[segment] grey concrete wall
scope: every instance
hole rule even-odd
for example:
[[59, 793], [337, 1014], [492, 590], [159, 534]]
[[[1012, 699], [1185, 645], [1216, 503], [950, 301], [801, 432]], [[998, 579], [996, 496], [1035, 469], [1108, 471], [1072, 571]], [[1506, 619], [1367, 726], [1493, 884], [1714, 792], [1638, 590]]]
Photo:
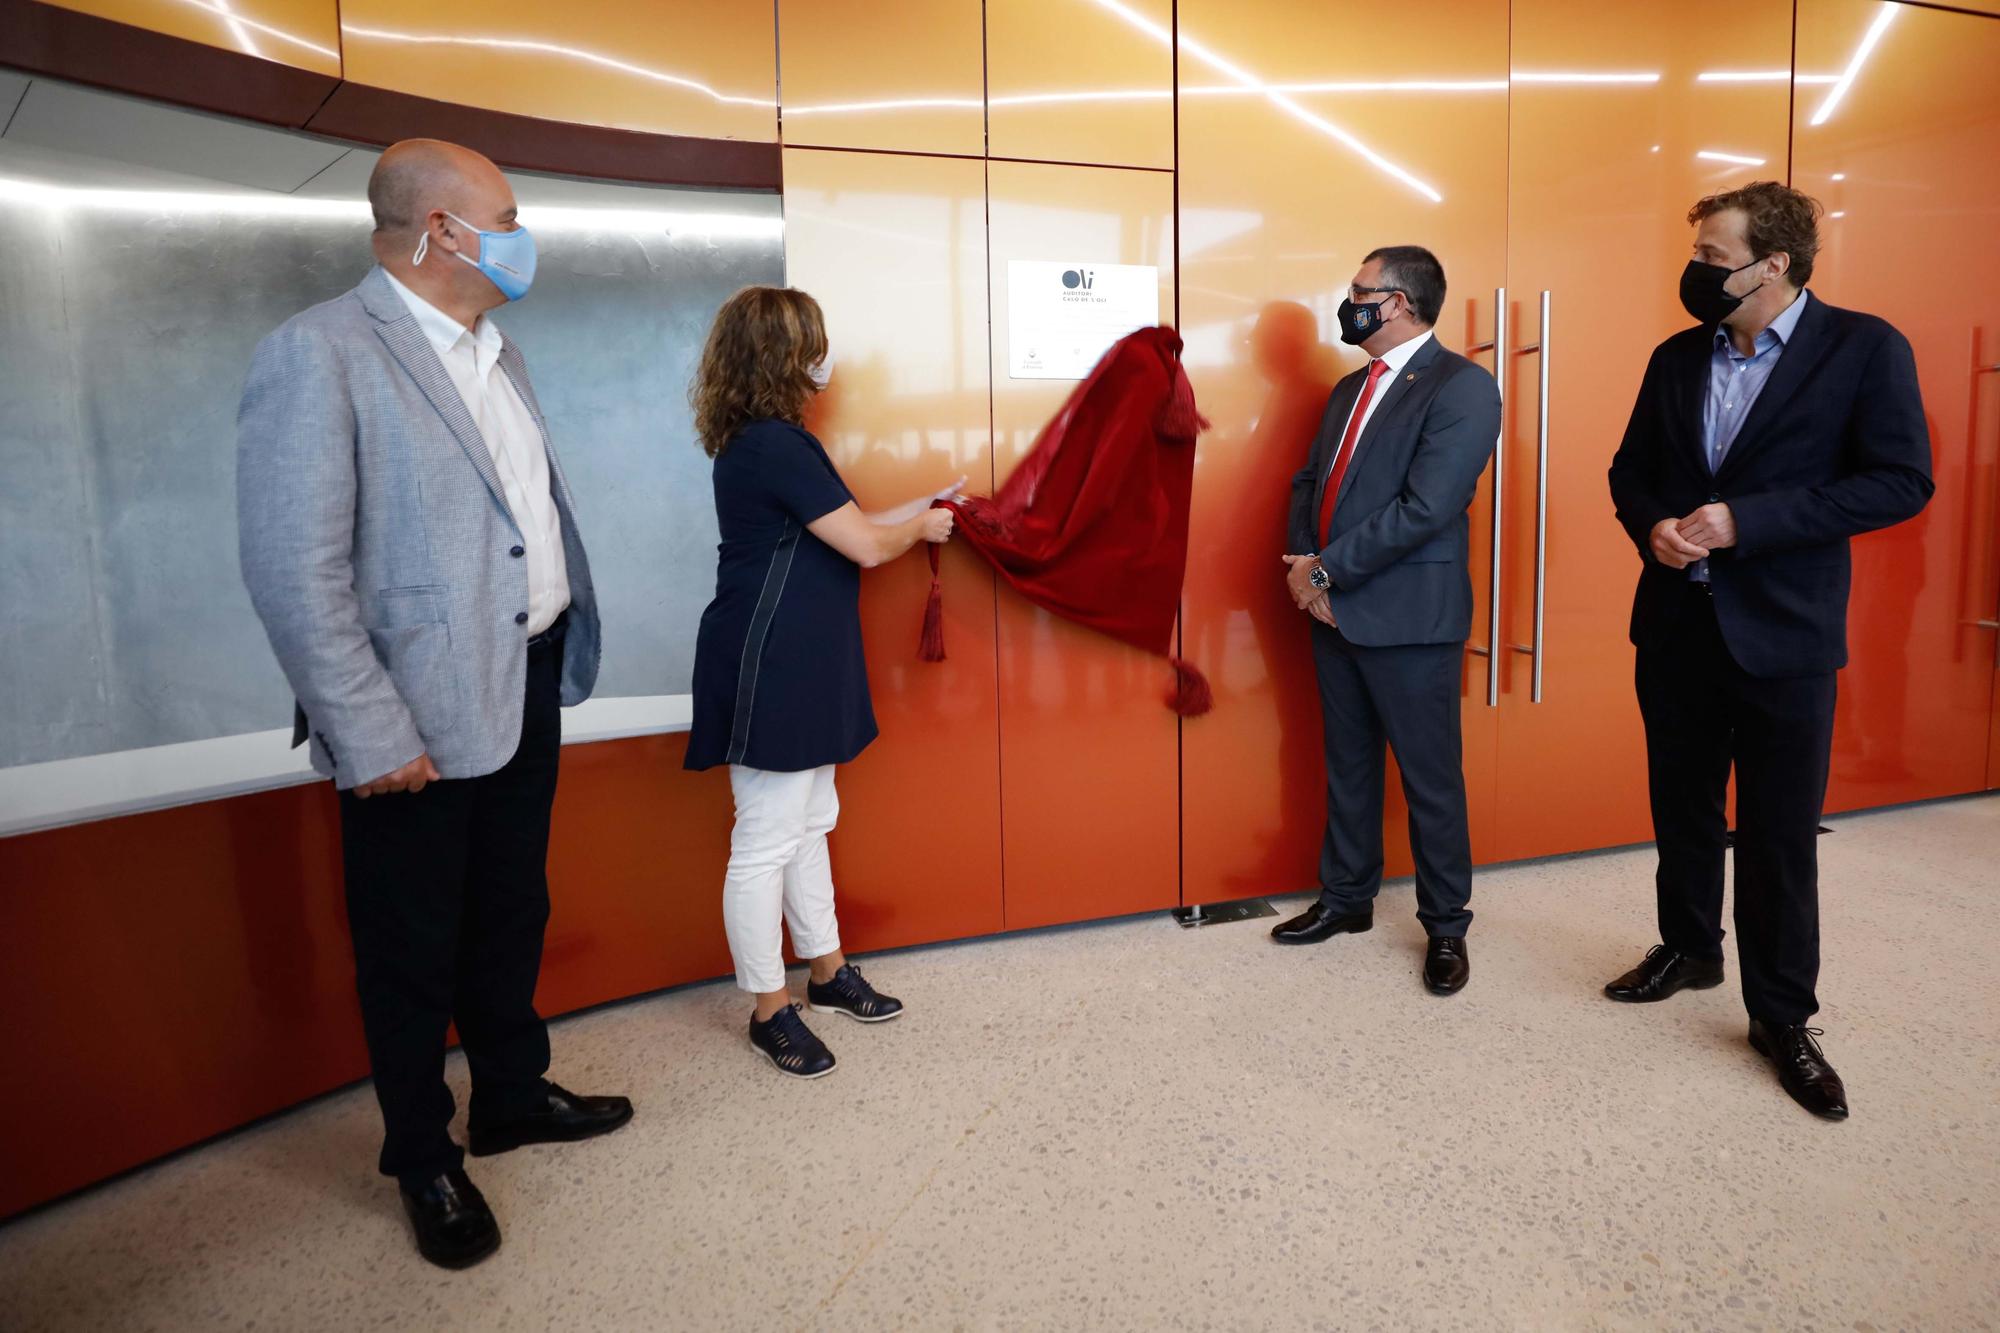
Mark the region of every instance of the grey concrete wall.
[[[298, 309], [348, 290], [368, 269], [367, 223], [353, 219], [139, 212], [0, 200], [0, 754], [6, 766], [288, 726], [290, 698], [241, 587], [234, 536], [234, 413], [255, 341]], [[712, 591], [716, 537], [706, 460], [694, 444], [685, 388], [709, 320], [726, 294], [747, 283], [783, 281], [782, 241], [538, 229], [542, 260], [534, 292], [496, 316], [522, 347], [573, 485], [604, 608], [606, 649], [600, 695], [678, 694], [688, 688], [695, 622]], [[775, 218], [775, 199], [745, 195], [742, 209]]]

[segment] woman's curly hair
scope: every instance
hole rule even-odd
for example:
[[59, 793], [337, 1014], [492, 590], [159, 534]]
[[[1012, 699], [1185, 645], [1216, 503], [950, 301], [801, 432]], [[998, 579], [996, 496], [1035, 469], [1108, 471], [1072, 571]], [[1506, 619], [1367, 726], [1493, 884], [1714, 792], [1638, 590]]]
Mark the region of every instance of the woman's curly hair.
[[704, 450], [711, 458], [719, 456], [745, 423], [770, 418], [801, 424], [805, 405], [818, 390], [810, 372], [826, 355], [828, 344], [821, 308], [812, 296], [790, 287], [752, 286], [736, 292], [718, 309], [689, 392], [697, 433]]

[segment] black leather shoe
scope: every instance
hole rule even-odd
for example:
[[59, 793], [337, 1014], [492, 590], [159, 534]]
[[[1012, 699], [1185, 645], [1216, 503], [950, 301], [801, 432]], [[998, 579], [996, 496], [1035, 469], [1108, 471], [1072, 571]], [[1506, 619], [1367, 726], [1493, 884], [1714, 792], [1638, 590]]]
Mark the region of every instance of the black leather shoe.
[[528, 1144], [575, 1141], [611, 1132], [632, 1120], [633, 1104], [623, 1096], [579, 1096], [549, 1082], [544, 1106], [524, 1117], [497, 1126], [472, 1128], [469, 1134], [469, 1151], [476, 1157], [502, 1153]]
[[1648, 1003], [1663, 1000], [1683, 989], [1708, 989], [1720, 985], [1725, 978], [1722, 961], [1695, 959], [1661, 945], [1653, 947], [1639, 965], [1605, 986], [1604, 993], [1612, 999], [1630, 1003]]
[[1469, 978], [1469, 961], [1466, 942], [1463, 938], [1449, 937], [1432, 937], [1429, 942], [1423, 972], [1424, 985], [1434, 994], [1443, 995], [1453, 994], [1464, 988]]
[[1293, 945], [1318, 943], [1342, 933], [1364, 933], [1372, 929], [1372, 908], [1350, 913], [1335, 913], [1321, 901], [1316, 901], [1304, 913], [1281, 924], [1272, 930], [1271, 937], [1279, 943]]
[[1830, 1120], [1845, 1120], [1849, 1114], [1843, 1083], [1814, 1039], [1824, 1034], [1819, 1029], [1798, 1025], [1769, 1024], [1754, 1018], [1749, 1023], [1748, 1042], [1775, 1065], [1783, 1087], [1793, 1099], [1815, 1115]]
[[476, 1264], [496, 1251], [502, 1241], [496, 1219], [480, 1193], [462, 1169], [454, 1168], [415, 1188], [407, 1184], [400, 1187], [402, 1202], [413, 1226], [420, 1254], [433, 1264], [450, 1269], [462, 1269]]

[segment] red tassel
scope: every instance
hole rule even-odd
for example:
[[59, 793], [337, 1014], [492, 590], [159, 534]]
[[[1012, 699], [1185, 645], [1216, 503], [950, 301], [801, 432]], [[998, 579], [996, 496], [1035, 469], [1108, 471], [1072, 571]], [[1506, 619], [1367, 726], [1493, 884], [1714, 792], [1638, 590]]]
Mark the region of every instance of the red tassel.
[[1170, 657], [1169, 661], [1176, 674], [1176, 689], [1167, 698], [1168, 706], [1179, 715], [1185, 717], [1202, 716], [1213, 708], [1213, 692], [1204, 675], [1194, 665], [1179, 657]]
[[942, 623], [942, 597], [939, 570], [939, 548], [935, 543], [926, 548], [932, 575], [920, 639], [919, 658], [927, 662], [941, 662], [946, 660]]
[[1154, 426], [1161, 437], [1174, 441], [1193, 441], [1201, 431], [1207, 429], [1210, 423], [1199, 413], [1190, 381], [1178, 359], [1171, 359], [1171, 384], [1168, 398], [1160, 407]]

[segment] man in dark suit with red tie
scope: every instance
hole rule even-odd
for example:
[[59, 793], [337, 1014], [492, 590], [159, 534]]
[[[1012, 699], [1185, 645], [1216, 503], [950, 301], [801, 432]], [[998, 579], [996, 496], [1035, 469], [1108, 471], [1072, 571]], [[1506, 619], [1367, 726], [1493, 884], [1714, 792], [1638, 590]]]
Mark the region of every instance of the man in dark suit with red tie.
[[1272, 931], [1277, 942], [1297, 945], [1368, 930], [1383, 871], [1382, 833], [1387, 746], [1396, 755], [1409, 808], [1419, 918], [1430, 938], [1422, 978], [1433, 994], [1454, 994], [1467, 982], [1471, 852], [1461, 754], [1460, 699], [1464, 647], [1473, 619], [1467, 510], [1497, 438], [1502, 407], [1495, 380], [1477, 365], [1442, 347], [1431, 333], [1447, 293], [1444, 272], [1434, 254], [1418, 246], [1394, 246], [1368, 255], [1340, 308], [1342, 340], [1367, 352], [1370, 364], [1337, 383], [1330, 396], [1310, 460], [1293, 481], [1287, 579], [1293, 601], [1314, 620], [1311, 631], [1322, 710], [1328, 783], [1319, 898], [1306, 912]]
[[1656, 881], [1661, 944], [1605, 990], [1614, 999], [1638, 1004], [1721, 983], [1727, 786], [1733, 767], [1737, 786], [1735, 920], [1750, 1043], [1773, 1063], [1786, 1092], [1813, 1113], [1836, 1121], [1849, 1115], [1844, 1086], [1806, 1024], [1818, 1007], [1819, 936], [1816, 837], [1828, 776], [1838, 670], [1845, 665], [1850, 537], [1914, 517], [1933, 493], [1928, 435], [1910, 343], [1883, 319], [1830, 306], [1806, 293], [1819, 243], [1816, 201], [1780, 183], [1762, 182], [1697, 202], [1687, 220], [1698, 228], [1680, 293], [1696, 324], [1655, 349], [1609, 479], [1617, 514], [1643, 559], [1631, 624], [1659, 860]]

